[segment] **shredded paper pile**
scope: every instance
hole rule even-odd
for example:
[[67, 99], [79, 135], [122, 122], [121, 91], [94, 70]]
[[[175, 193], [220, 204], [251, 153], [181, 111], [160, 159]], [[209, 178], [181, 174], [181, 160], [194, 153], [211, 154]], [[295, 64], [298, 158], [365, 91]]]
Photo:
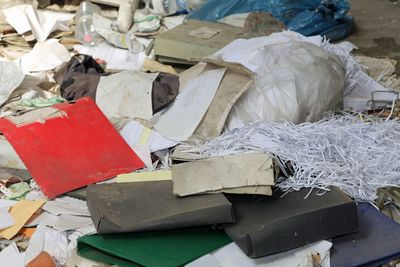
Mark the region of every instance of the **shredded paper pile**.
[[289, 123], [257, 122], [242, 128], [237, 128], [210, 142], [190, 150], [213, 156], [220, 156], [249, 151], [262, 150], [272, 155], [277, 161], [282, 169], [290, 165], [292, 169], [290, 173], [283, 171], [289, 179], [279, 179], [279, 187], [285, 191], [299, 190], [304, 187], [325, 191], [332, 185], [340, 188], [358, 201], [373, 202], [376, 198], [376, 191], [379, 187], [400, 185], [400, 123], [396, 121], [378, 120], [380, 121], [364, 120], [355, 116], [348, 115], [341, 117], [332, 117], [316, 123], [308, 123], [297, 125]]

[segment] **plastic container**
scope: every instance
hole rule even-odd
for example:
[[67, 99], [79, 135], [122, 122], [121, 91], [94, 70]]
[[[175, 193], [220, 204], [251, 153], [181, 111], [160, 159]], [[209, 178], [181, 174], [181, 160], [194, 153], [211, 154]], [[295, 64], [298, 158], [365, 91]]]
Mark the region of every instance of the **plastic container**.
[[98, 6], [88, 1], [83, 1], [80, 5], [79, 9], [76, 13], [75, 18], [76, 29], [75, 30], [75, 36], [83, 45], [92, 46], [96, 46], [102, 39], [100, 35], [95, 31], [93, 24], [93, 14], [95, 13], [100, 14], [101, 10]]

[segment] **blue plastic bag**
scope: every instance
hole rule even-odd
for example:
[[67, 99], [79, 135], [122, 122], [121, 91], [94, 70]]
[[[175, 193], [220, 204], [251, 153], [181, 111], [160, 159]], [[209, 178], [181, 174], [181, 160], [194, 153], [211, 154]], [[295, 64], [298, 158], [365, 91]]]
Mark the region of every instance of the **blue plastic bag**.
[[201, 20], [216, 21], [224, 17], [234, 14], [254, 12], [269, 12], [277, 19], [286, 24], [288, 30], [296, 31], [306, 36], [318, 35], [323, 35], [333, 41], [346, 37], [351, 31], [353, 27], [353, 18], [347, 15], [350, 6], [347, 0], [209, 0], [206, 4], [196, 11], [189, 15], [189, 18]]

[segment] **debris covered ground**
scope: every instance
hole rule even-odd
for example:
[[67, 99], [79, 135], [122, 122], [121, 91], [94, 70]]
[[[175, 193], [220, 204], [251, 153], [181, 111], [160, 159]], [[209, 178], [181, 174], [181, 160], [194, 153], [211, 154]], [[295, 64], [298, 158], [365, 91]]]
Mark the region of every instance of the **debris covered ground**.
[[400, 260], [400, 152], [400, 82], [395, 32], [400, 28], [399, 18], [391, 14], [400, 11], [397, 1], [367, 0], [381, 13], [370, 22], [365, 20], [367, 9], [357, 0], [310, 0], [306, 1], [216, 0], [0, 0], [0, 266], [16, 267], [173, 266], [203, 267], [284, 266], [395, 266]]

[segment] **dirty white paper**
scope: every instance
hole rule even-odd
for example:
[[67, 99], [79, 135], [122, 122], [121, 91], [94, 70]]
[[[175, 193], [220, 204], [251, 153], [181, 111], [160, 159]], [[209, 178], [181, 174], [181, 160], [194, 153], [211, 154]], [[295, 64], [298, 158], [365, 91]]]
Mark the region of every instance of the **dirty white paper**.
[[24, 263], [25, 253], [20, 253], [15, 243], [16, 242], [12, 242], [7, 248], [3, 249], [0, 253], [0, 260], [1, 266], [14, 267], [24, 267], [25, 265]]
[[9, 213], [9, 208], [13, 206], [17, 201], [8, 200], [0, 199], [0, 230], [8, 227], [13, 225], [14, 224], [14, 220], [10, 214]]
[[59, 12], [52, 11], [48, 10], [38, 10], [34, 9], [32, 5], [19, 5], [2, 10], [6, 17], [6, 21], [20, 34], [23, 34], [31, 30], [33, 35], [38, 42], [43, 42], [46, 40], [50, 33], [56, 30], [69, 31], [69, 26], [72, 22], [74, 15], [73, 13]]
[[133, 53], [138, 53], [144, 50], [144, 45], [138, 41], [133, 32], [123, 33], [118, 32], [113, 30], [113, 21], [95, 13], [93, 16], [93, 26], [97, 33], [98, 33], [109, 42], [117, 47], [127, 49]]
[[8, 213], [9, 208], [0, 208], [0, 230], [4, 229], [13, 225], [14, 225], [14, 220], [10, 214], [9, 215], [9, 211]]
[[43, 250], [53, 257], [58, 264], [63, 265], [67, 264], [68, 258], [68, 241], [65, 233], [62, 233], [54, 229], [48, 227], [42, 226], [38, 226], [36, 229], [29, 242], [29, 245], [26, 251], [25, 264], [29, 263], [32, 260], [38, 256]]
[[62, 214], [63, 215], [60, 215], [58, 220], [54, 228], [60, 231], [75, 230], [86, 226], [93, 225], [93, 223], [91, 217], [78, 216]]
[[157, 117], [153, 118], [154, 128], [163, 135], [175, 141], [185, 141], [192, 135], [198, 125], [209, 107], [217, 91], [226, 70], [227, 69], [223, 68], [204, 72], [197, 77], [188, 82], [182, 92], [179, 93], [174, 103], [164, 112]]
[[142, 67], [143, 62], [146, 57], [144, 52], [142, 52], [135, 54], [128, 50], [114, 47], [111, 45], [106, 43], [102, 43], [95, 47], [79, 45], [74, 46], [74, 49], [78, 51], [80, 54], [84, 54], [89, 55], [96, 59], [102, 59], [107, 63], [106, 68], [110, 70], [138, 70]]
[[135, 121], [131, 121], [125, 125], [120, 132], [121, 135], [126, 142], [134, 149], [138, 145], [147, 145], [152, 153], [156, 151], [163, 150], [174, 146], [178, 143], [164, 137], [159, 133], [144, 126], [140, 123]]
[[122, 116], [123, 117], [138, 118], [150, 120], [153, 114], [152, 107], [152, 86], [155, 79], [158, 75], [158, 73], [145, 73], [138, 71], [127, 70], [125, 71], [107, 76], [101, 77], [97, 87], [96, 102], [99, 107], [105, 115], [109, 118]]
[[88, 209], [87, 205], [85, 201], [69, 197], [60, 197], [48, 202], [47, 201], [45, 205], [43, 205], [42, 209], [54, 215], [58, 215], [65, 214], [81, 216], [90, 216], [90, 213]]
[[6, 167], [20, 169], [27, 169], [26, 167], [14, 149], [9, 142], [5, 137], [0, 135], [0, 152], [1, 150], [0, 157], [0, 167]]
[[25, 227], [33, 227], [38, 225], [54, 227], [59, 219], [59, 217], [50, 213], [44, 211], [34, 219], [25, 225]]
[[[270, 193], [270, 187], [266, 190], [257, 190], [257, 186], [269, 186], [274, 185], [274, 167], [272, 159], [268, 155], [261, 153], [255, 153], [253, 154], [239, 154], [222, 157], [213, 157], [203, 160], [173, 165], [172, 169], [173, 187], [173, 193], [180, 196], [185, 196], [199, 193], [210, 192], [227, 189], [238, 188], [242, 188], [237, 193], [248, 193], [252, 194], [265, 192]], [[235, 190], [231, 190], [230, 193], [235, 193]]]
[[323, 240], [289, 251], [255, 259], [250, 258], [245, 255], [235, 243], [231, 243], [190, 263], [185, 266], [188, 267], [201, 267], [205, 266], [210, 267], [271, 267], [294, 266], [292, 267], [301, 266], [310, 266], [308, 265], [304, 265], [304, 261], [313, 253], [319, 253], [321, 259], [320, 266], [325, 267], [330, 267], [330, 248], [332, 247], [332, 243]]
[[44, 71], [51, 70], [61, 65], [65, 62], [69, 61], [71, 56], [67, 49], [62, 45], [55, 39], [50, 39], [42, 43], [36, 43], [31, 52], [25, 55], [21, 59], [21, 65], [24, 72], [29, 72]]
[[25, 76], [20, 66], [15, 62], [0, 61], [0, 107], [6, 101], [7, 101], [9, 97], [13, 90], [15, 90], [22, 82]]

